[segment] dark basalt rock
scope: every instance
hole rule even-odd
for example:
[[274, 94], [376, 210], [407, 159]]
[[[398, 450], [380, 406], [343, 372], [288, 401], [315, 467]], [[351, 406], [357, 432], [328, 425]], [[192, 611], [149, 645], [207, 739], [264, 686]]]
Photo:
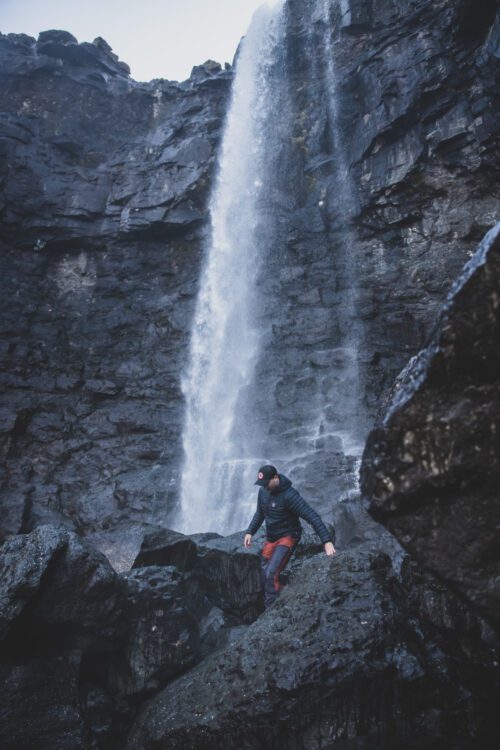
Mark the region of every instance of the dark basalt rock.
[[95, 750], [96, 746], [91, 739], [82, 714], [79, 689], [80, 654], [76, 652], [65, 656], [44, 657], [31, 662], [15, 665], [0, 665], [0, 704], [1, 708], [0, 737], [1, 747], [5, 750], [27, 750], [33, 748], [40, 750]]
[[91, 44], [85, 42], [80, 44], [74, 36], [67, 32], [59, 30], [49, 30], [39, 34], [36, 46], [36, 52], [40, 55], [44, 55], [61, 60], [71, 65], [81, 67], [86, 66], [90, 68], [95, 67], [109, 75], [128, 76], [131, 72], [127, 64], [120, 61], [105, 40], [99, 37]]
[[374, 517], [383, 522], [417, 560], [460, 593], [484, 615], [500, 626], [500, 561], [498, 542], [500, 519], [498, 492], [500, 477], [500, 394], [499, 390], [500, 370], [500, 227], [499, 223], [486, 237], [452, 289], [433, 336], [427, 347], [411, 361], [396, 383], [391, 401], [381, 422], [371, 433], [366, 446], [362, 471], [363, 491]]
[[[163, 540], [170, 538], [170, 559], [178, 565], [142, 566], [118, 576], [103, 556], [64, 527], [41, 526], [31, 533], [8, 540], [0, 549], [0, 670], [3, 680], [0, 695], [3, 737], [8, 748], [32, 747], [43, 734], [43, 741], [38, 746], [116, 749], [123, 748], [127, 731], [140, 703], [199, 661], [201, 657], [240, 639], [247, 628], [242, 623], [256, 617], [261, 600], [257, 553], [240, 553], [243, 536], [225, 539], [213, 534], [196, 535], [199, 547], [188, 537], [163, 529]], [[22, 711], [26, 709], [27, 693], [33, 705], [28, 722], [19, 722]], [[146, 538], [159, 540], [159, 530], [148, 528]], [[42, 675], [46, 673], [50, 688], [45, 689]], [[186, 565], [186, 548], [191, 562]]]
[[331, 560], [322, 555], [306, 559], [274, 606], [246, 630], [244, 637], [173, 682], [143, 710], [129, 737], [128, 750], [151, 750], [155, 747], [183, 748], [195, 746], [201, 750], [228, 747], [284, 746], [296, 748], [339, 747], [474, 747], [463, 712], [471, 696], [450, 678], [446, 656], [433, 641], [423, 636], [404, 603], [399, 575], [391, 566], [390, 554], [397, 560], [398, 550], [387, 534], [384, 547], [366, 543]]
[[0, 348], [2, 399], [0, 435], [1, 465], [1, 525], [5, 534], [24, 533], [43, 523], [64, 523], [80, 532], [95, 535], [136, 523], [164, 521], [165, 515], [175, 507], [183, 409], [179, 378], [187, 355], [189, 323], [193, 308], [207, 220], [206, 202], [233, 72], [207, 64], [204, 76], [181, 83], [158, 80], [148, 83], [135, 83], [103, 39], [80, 45], [68, 32], [43, 32], [37, 41], [24, 35], [0, 35], [0, 162], [3, 176], [0, 203], [0, 255], [2, 342]]
[[129, 605], [127, 613], [127, 640], [122, 654], [108, 665], [106, 679], [108, 687], [113, 693], [125, 696], [138, 696], [156, 691], [195, 662], [199, 656], [199, 637], [198, 620], [202, 612], [206, 611], [204, 591], [195, 579], [187, 579], [174, 567], [151, 566], [138, 569], [122, 576], [126, 582]]
[[0, 549], [1, 625], [0, 630], [2, 658], [13, 660], [25, 659], [27, 654], [94, 647], [104, 647], [117, 644], [117, 636], [122, 629], [126, 605], [125, 589], [103, 555], [84, 544], [73, 532], [43, 525], [29, 535], [21, 535], [4, 543]]
[[22, 535], [5, 542], [0, 549], [0, 600], [1, 604], [0, 653], [0, 711], [2, 718], [0, 733], [2, 747], [12, 749], [37, 747], [43, 750], [56, 747], [69, 750], [73, 748], [95, 750], [96, 746], [89, 729], [82, 693], [82, 676], [89, 657], [105, 662], [125, 644], [128, 625], [126, 587], [103, 556], [88, 546], [66, 529], [42, 526], [29, 535]]
[[[80, 44], [67, 32], [48, 31], [36, 40], [25, 35], [0, 35], [0, 161], [4, 176], [0, 198], [0, 267], [2, 311], [1, 382], [10, 416], [0, 437], [2, 455], [1, 516], [5, 533], [25, 532], [43, 523], [64, 522], [81, 533], [95, 534], [146, 520], [171, 526], [178, 498], [183, 406], [180, 379], [188, 354], [188, 340], [202, 257], [209, 230], [207, 206], [233, 73], [208, 60], [187, 81], [134, 82], [103, 40]], [[259, 454], [292, 456], [291, 475], [300, 487], [307, 476], [312, 500], [329, 519], [334, 500], [352, 492], [356, 462], [380, 397], [413, 353], [423, 346], [447, 289], [480, 236], [498, 217], [498, 59], [500, 18], [494, 4], [440, 1], [327, 3], [317, 0], [294, 0], [286, 3], [286, 33], [268, 134], [277, 161], [269, 188], [270, 249], [262, 263], [267, 275], [258, 289], [256, 325], [267, 331], [250, 400], [254, 418], [266, 414], [259, 432]]]
[[[399, 0], [395, 2], [288, 0], [285, 37], [269, 120], [272, 183], [269, 187], [270, 246], [256, 300], [257, 322], [267, 333], [244, 420], [263, 418], [259, 453], [290, 456], [290, 477], [337, 527], [339, 556], [333, 563], [320, 554], [312, 537], [296, 552], [281, 599], [262, 618], [257, 552], [243, 552], [240, 538], [176, 537], [143, 524], [169, 524], [177, 502], [183, 409], [180, 384], [208, 227], [208, 203], [233, 72], [207, 60], [186, 82], [135, 82], [104, 40], [80, 44], [68, 32], [46, 31], [36, 40], [25, 35], [0, 35], [0, 254], [2, 403], [0, 411], [1, 524], [7, 535], [30, 531], [47, 522], [63, 522], [108, 550], [121, 571], [130, 565], [145, 534], [159, 534], [153, 554], [180, 567], [139, 567], [122, 577], [68, 529], [41, 530], [5, 543], [2, 607], [2, 743], [9, 747], [123, 749], [137, 708], [150, 693], [175, 678], [144, 710], [130, 740], [129, 747], [253, 747], [473, 750], [486, 747], [498, 726], [498, 638], [477, 612], [497, 624], [494, 488], [498, 484], [497, 403], [498, 329], [491, 252], [457, 292], [461, 307], [448, 306], [436, 346], [409, 369], [391, 412], [364, 456], [376, 513], [436, 575], [421, 570], [364, 512], [354, 492], [358, 453], [382, 394], [406, 362], [425, 342], [450, 284], [484, 232], [498, 219], [500, 13], [492, 1]], [[414, 366], [425, 379], [409, 385]]]
[[180, 533], [167, 529], [157, 529], [146, 534], [143, 541], [138, 555], [133, 564], [133, 569], [153, 565], [172, 565], [182, 570], [190, 570], [194, 566], [196, 559], [196, 545], [192, 539]]
[[250, 550], [243, 549], [243, 531], [225, 537], [197, 543], [197, 570], [205, 584], [208, 598], [214, 605], [236, 617], [241, 622], [252, 622], [261, 610], [263, 605], [258, 542], [262, 539], [262, 533], [256, 537]]
[[252, 621], [262, 608], [262, 597], [259, 567], [259, 543], [262, 539], [262, 531], [257, 537], [251, 550], [244, 550], [243, 545], [244, 531], [225, 537], [211, 533], [188, 536], [163, 528], [157, 528], [146, 533], [139, 553], [132, 568], [139, 568], [150, 565], [172, 565], [183, 571], [193, 571], [199, 579], [206, 592], [206, 596], [212, 604], [227, 613], [232, 614], [239, 620]]

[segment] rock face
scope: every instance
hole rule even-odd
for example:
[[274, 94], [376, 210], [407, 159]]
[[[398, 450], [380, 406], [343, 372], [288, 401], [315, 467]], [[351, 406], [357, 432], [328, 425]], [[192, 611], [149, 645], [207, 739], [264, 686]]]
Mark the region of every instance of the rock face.
[[[432, 589], [432, 581], [415, 583], [393, 539], [377, 530], [378, 541], [361, 543], [339, 555], [333, 562], [320, 553], [297, 561], [290, 582], [274, 606], [250, 626], [241, 640], [206, 658], [199, 666], [177, 679], [146, 707], [135, 724], [127, 746], [128, 750], [149, 750], [156, 747], [209, 749], [269, 747], [314, 748], [326, 747], [401, 748], [473, 748], [479, 736], [486, 742], [496, 720], [488, 694], [492, 687], [490, 647], [484, 646], [483, 662], [460, 665], [457, 654], [464, 656], [467, 640], [479, 624], [473, 618], [456, 633], [455, 654], [447, 653], [442, 647], [447, 626], [445, 615], [458, 619], [461, 607]], [[425, 601], [434, 618], [433, 627], [416, 618], [416, 603], [421, 607]], [[484, 687], [472, 697], [464, 684], [467, 675], [483, 681]]]
[[44, 32], [37, 41], [24, 35], [0, 36], [1, 185], [2, 391], [7, 394], [0, 410], [0, 437], [2, 444], [2, 527], [10, 534], [53, 520], [87, 532], [119, 526], [122, 520], [159, 520], [173, 502], [182, 412], [180, 373], [183, 366], [207, 215], [205, 205], [232, 74], [213, 64], [198, 67], [192, 78], [182, 84], [160, 80], [145, 84], [135, 83], [103, 40], [81, 45], [67, 32]]
[[497, 104], [499, 19], [496, 4], [487, 1], [475, 6], [467, 2], [333, 2], [322, 0], [292, 0], [285, 5], [287, 32], [284, 65], [288, 75], [285, 101], [286, 121], [277, 120], [281, 144], [276, 206], [277, 240], [265, 265], [268, 281], [262, 305], [262, 326], [267, 335], [250, 403], [259, 416], [273, 414], [272, 428], [262, 441], [267, 456], [288, 454], [297, 457], [285, 472], [300, 486], [310, 479], [318, 465], [331, 474], [327, 482], [313, 482], [312, 493], [324, 513], [331, 505], [331, 495], [346, 490], [334, 481], [340, 453], [358, 452], [380, 398], [411, 355], [423, 346], [449, 287], [481, 237], [498, 219], [498, 108]]
[[499, 223], [486, 237], [452, 289], [430, 343], [407, 366], [396, 383], [392, 400], [380, 424], [370, 434], [365, 451], [362, 474], [364, 495], [369, 499], [371, 515], [384, 523], [414, 557], [462, 595], [486, 617], [500, 626], [500, 561], [498, 551], [498, 532], [500, 525], [498, 490], [500, 478], [500, 394], [499, 390], [500, 370], [500, 227]]
[[[186, 539], [193, 547], [197, 562], [187, 571], [182, 557], [174, 558], [178, 565], [143, 566], [118, 576], [103, 556], [65, 528], [45, 525], [26, 535], [18, 535], [0, 547], [0, 677], [1, 746], [13, 750], [20, 747], [122, 750], [130, 726], [142, 702], [198, 662], [202, 656], [240, 638], [262, 607], [257, 554], [240, 551], [232, 538], [220, 539], [212, 550], [209, 541]], [[175, 552], [179, 536], [165, 530]]]
[[[80, 45], [69, 33], [50, 31], [35, 40], [25, 35], [0, 36], [2, 135], [1, 219], [2, 383], [7, 396], [0, 411], [2, 525], [9, 534], [54, 520], [91, 534], [133, 522], [165, 523], [176, 502], [183, 412], [180, 375], [186, 361], [189, 331], [207, 226], [207, 203], [232, 75], [212, 62], [196, 67], [188, 82], [135, 83], [102, 39]], [[271, 210], [276, 241], [263, 266], [267, 269], [260, 310], [264, 342], [250, 401], [254, 415], [274, 415], [259, 426], [258, 455], [289, 457], [283, 469], [299, 486], [315, 475], [310, 494], [323, 514], [331, 514], [332, 497], [345, 496], [355, 484], [356, 462], [381, 393], [424, 342], [449, 285], [479, 238], [497, 219], [499, 18], [495, 2], [403, 0], [397, 2], [290, 0], [285, 5], [286, 38], [273, 137], [279, 146]]]
[[108, 655], [123, 647], [126, 630], [126, 602], [125, 587], [104, 557], [83, 543], [70, 531], [42, 525], [30, 536], [19, 536], [5, 543], [0, 550], [1, 592], [0, 671], [2, 675], [0, 697], [2, 718], [0, 734], [2, 747], [11, 749], [25, 747], [54, 748], [94, 748], [81, 702], [81, 685], [83, 666], [88, 654]]

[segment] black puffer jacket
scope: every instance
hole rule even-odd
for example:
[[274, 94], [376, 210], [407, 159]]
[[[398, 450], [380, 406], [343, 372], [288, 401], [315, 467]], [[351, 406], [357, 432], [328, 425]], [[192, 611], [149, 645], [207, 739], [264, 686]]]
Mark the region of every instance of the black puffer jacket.
[[300, 539], [302, 528], [298, 517], [302, 518], [314, 528], [322, 543], [332, 541], [331, 536], [318, 513], [312, 508], [308, 504], [293, 487], [289, 479], [279, 473], [280, 482], [275, 491], [270, 492], [261, 486], [258, 494], [257, 509], [246, 533], [254, 535], [264, 521], [266, 522], [266, 536], [268, 541], [276, 541], [282, 537], [289, 535]]

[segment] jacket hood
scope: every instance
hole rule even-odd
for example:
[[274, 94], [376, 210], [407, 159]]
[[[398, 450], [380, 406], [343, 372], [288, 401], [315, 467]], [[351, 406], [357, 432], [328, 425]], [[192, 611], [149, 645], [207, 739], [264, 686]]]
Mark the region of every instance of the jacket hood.
[[291, 481], [285, 476], [281, 474], [278, 474], [280, 481], [279, 485], [276, 490], [273, 491], [272, 494], [278, 494], [283, 492], [290, 488], [292, 485]]

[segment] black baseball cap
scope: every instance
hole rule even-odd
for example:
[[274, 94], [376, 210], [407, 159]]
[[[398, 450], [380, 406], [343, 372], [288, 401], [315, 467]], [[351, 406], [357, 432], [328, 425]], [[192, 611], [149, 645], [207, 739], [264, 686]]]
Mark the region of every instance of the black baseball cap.
[[277, 469], [272, 465], [264, 465], [259, 469], [258, 474], [258, 478], [254, 485], [259, 485], [265, 487], [270, 480], [278, 474]]

